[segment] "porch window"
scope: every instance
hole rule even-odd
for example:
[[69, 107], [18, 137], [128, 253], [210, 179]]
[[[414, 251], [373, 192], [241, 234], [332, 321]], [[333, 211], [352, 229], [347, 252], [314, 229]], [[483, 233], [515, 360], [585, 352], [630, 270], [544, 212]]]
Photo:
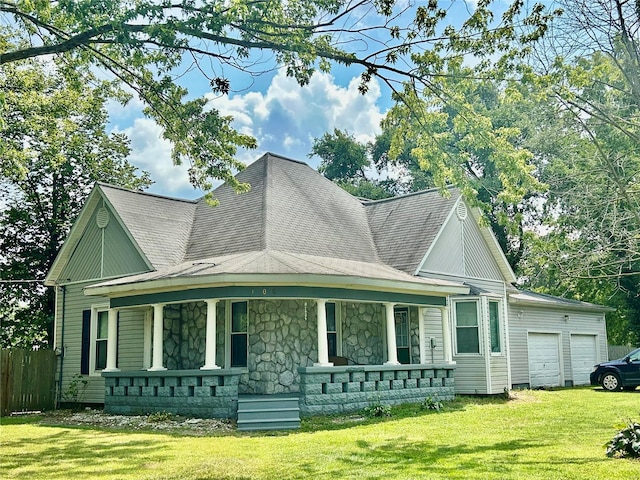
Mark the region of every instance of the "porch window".
[[397, 355], [398, 361], [403, 364], [410, 364], [409, 337], [409, 332], [408, 309], [409, 308], [403, 307], [401, 308], [395, 308], [394, 311]]
[[98, 311], [96, 321], [95, 357], [94, 370], [102, 370], [106, 368], [107, 358], [108, 330], [108, 311]]
[[478, 301], [460, 301], [455, 303], [456, 331], [456, 350], [458, 354], [463, 353], [472, 353], [476, 354], [480, 353], [478, 319]]
[[325, 307], [326, 311], [327, 336], [328, 346], [328, 354], [330, 357], [339, 355], [338, 348], [338, 330], [337, 326], [336, 309], [336, 303], [326, 303]]
[[247, 301], [242, 302], [231, 302], [231, 327], [230, 331], [231, 341], [231, 367], [247, 367], [248, 337], [248, 312]]
[[501, 353], [500, 328], [499, 302], [490, 301], [489, 304], [490, 337], [491, 347], [491, 353]]

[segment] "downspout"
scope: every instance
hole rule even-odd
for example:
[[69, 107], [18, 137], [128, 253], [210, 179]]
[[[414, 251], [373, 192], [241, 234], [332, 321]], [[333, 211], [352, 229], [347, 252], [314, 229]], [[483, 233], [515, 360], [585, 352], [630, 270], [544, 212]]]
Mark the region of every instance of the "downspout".
[[62, 291], [62, 305], [61, 328], [61, 333], [60, 356], [60, 364], [58, 384], [57, 406], [58, 410], [60, 408], [62, 392], [62, 387], [63, 365], [65, 353], [64, 341], [65, 327], [65, 315], [66, 289], [64, 285], [61, 287]]

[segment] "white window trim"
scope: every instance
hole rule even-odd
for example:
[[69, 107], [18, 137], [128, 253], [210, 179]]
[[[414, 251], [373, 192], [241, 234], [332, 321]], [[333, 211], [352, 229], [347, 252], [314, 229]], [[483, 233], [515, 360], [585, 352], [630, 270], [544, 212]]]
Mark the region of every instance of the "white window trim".
[[102, 370], [96, 370], [95, 367], [96, 343], [97, 339], [97, 329], [98, 315], [100, 312], [109, 311], [110, 305], [108, 304], [97, 304], [91, 306], [90, 340], [89, 353], [89, 376], [101, 376]]
[[[471, 297], [469, 298], [457, 298], [451, 300], [450, 309], [450, 313], [453, 317], [453, 342], [454, 356], [469, 357], [483, 357], [482, 351], [484, 347], [482, 321], [483, 318], [481, 306], [482, 302], [480, 297]], [[478, 348], [479, 352], [475, 353], [467, 352], [460, 353], [458, 350], [457, 337], [457, 314], [456, 303], [469, 303], [474, 301], [476, 306], [478, 340], [479, 343]]]
[[[248, 333], [250, 321], [249, 308], [249, 301], [245, 299], [230, 299], [225, 301], [225, 368], [231, 368], [231, 327], [232, 303], [246, 302], [247, 306], [247, 366], [248, 366], [249, 344], [249, 333]], [[248, 371], [248, 367], [233, 367], [234, 368], [240, 368], [244, 371]]]
[[[491, 356], [496, 357], [500, 357], [505, 356], [505, 342], [504, 327], [503, 308], [502, 301], [494, 298], [487, 298], [487, 317], [488, 339], [488, 350]], [[498, 303], [498, 321], [500, 348], [500, 352], [493, 352], [491, 349], [491, 324], [490, 307], [490, 303]]]
[[[331, 303], [335, 304], [336, 339], [336, 356], [343, 356], [342, 339], [342, 303], [338, 301], [329, 300], [325, 303]], [[327, 334], [331, 332], [328, 329], [328, 323], [327, 326]]]

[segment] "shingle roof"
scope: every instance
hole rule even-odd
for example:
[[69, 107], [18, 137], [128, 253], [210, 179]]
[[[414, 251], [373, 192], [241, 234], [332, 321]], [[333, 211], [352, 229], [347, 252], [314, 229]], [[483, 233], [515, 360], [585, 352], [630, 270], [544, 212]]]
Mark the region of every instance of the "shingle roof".
[[132, 191], [104, 184], [99, 184], [100, 189], [153, 267], [158, 269], [178, 263], [182, 261], [185, 253], [193, 222], [196, 209], [196, 203], [192, 201], [180, 200], [152, 194]]
[[450, 190], [450, 198], [444, 198], [437, 188], [394, 198], [364, 203], [367, 213], [375, 244], [381, 261], [393, 267], [411, 274], [415, 273], [428, 249], [441, 229], [459, 196], [458, 190]]
[[358, 200], [322, 176], [306, 164], [270, 154], [265, 155], [238, 174], [237, 180], [251, 184], [251, 191], [238, 195], [226, 184], [213, 191], [220, 204], [213, 208], [202, 201], [198, 205], [195, 222], [185, 259], [189, 260], [233, 253], [265, 249], [373, 262], [377, 261], [376, 251], [363, 206]]
[[535, 305], [560, 308], [576, 308], [581, 310], [588, 309], [605, 312], [608, 311], [614, 311], [615, 309], [582, 301], [569, 299], [531, 291], [523, 290], [517, 290], [511, 287], [508, 291], [508, 298], [511, 303]]

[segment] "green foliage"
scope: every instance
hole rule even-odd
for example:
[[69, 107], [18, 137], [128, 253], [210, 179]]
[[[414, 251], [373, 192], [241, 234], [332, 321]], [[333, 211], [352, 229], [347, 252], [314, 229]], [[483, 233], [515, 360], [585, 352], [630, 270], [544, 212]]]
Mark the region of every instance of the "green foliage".
[[391, 417], [391, 406], [381, 403], [379, 396], [376, 400], [371, 402], [371, 404], [363, 409], [363, 413], [369, 418], [378, 417]]
[[52, 337], [54, 298], [53, 291], [44, 287], [42, 283], [86, 197], [96, 181], [137, 189], [146, 188], [151, 182], [147, 173], [140, 173], [126, 159], [129, 153], [129, 141], [123, 134], [106, 134], [107, 113], [104, 106], [109, 87], [99, 84], [95, 88], [67, 82], [64, 76], [52, 65], [44, 66], [35, 61], [19, 65], [15, 64], [4, 65], [0, 71], [0, 90], [3, 94], [3, 101], [0, 105], [0, 148], [3, 159], [0, 175], [0, 191], [3, 201], [0, 205], [0, 277], [4, 282], [0, 285], [0, 346], [27, 348], [48, 346]]
[[147, 416], [148, 421], [154, 423], [158, 423], [172, 420], [173, 418], [173, 414], [169, 412], [163, 411], [159, 412], [156, 412], [152, 413]]
[[424, 410], [434, 410], [439, 412], [444, 406], [442, 402], [439, 398], [437, 394], [427, 396], [421, 403], [421, 408]]
[[608, 457], [631, 458], [640, 458], [640, 424], [630, 420], [625, 427], [620, 430], [607, 445], [606, 454]]
[[75, 374], [71, 379], [68, 384], [66, 389], [62, 393], [62, 399], [66, 402], [77, 403], [81, 402], [85, 392], [88, 386], [88, 380], [83, 376], [79, 374]]

